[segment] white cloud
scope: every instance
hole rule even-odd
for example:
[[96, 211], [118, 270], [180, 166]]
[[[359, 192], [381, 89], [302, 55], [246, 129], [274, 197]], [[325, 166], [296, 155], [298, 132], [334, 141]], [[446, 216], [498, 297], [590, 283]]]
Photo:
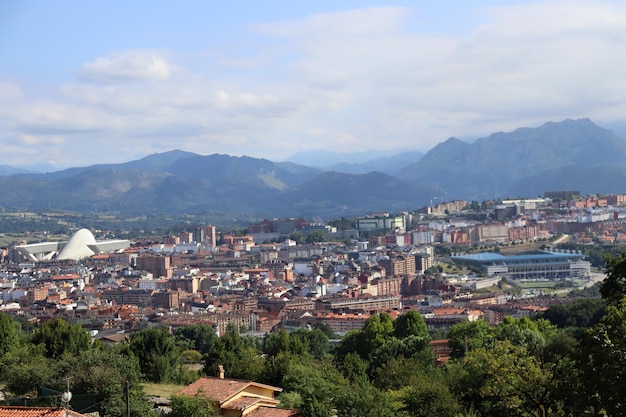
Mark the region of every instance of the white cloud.
[[322, 148], [340, 151], [398, 147], [426, 150], [450, 136], [471, 137], [567, 118], [590, 117], [600, 124], [623, 120], [626, 109], [626, 80], [622, 74], [626, 64], [626, 7], [614, 1], [546, 1], [482, 10], [487, 20], [466, 34], [425, 33], [411, 21], [421, 11], [402, 8], [380, 8], [311, 15], [305, 19], [257, 25], [240, 34], [245, 52], [224, 48], [198, 52], [197, 56], [210, 57], [200, 71], [175, 51], [164, 53], [145, 50], [123, 52], [86, 63], [78, 74], [82, 82], [65, 83], [54, 92], [31, 97], [12, 84], [0, 94], [9, 98], [0, 102], [0, 114], [15, 134], [28, 135], [82, 161], [101, 162], [104, 155], [122, 160], [175, 148], [206, 154], [216, 152], [253, 155], [278, 160], [304, 148]]
[[15, 83], [3, 82], [0, 79], [0, 102], [4, 102], [17, 100], [23, 97], [23, 93], [21, 90]]
[[79, 77], [86, 81], [101, 83], [109, 83], [135, 81], [149, 81], [166, 80], [171, 77], [175, 69], [166, 59], [153, 51], [139, 50], [127, 51], [117, 55], [99, 58], [92, 62], [85, 63], [79, 73]]
[[340, 37], [367, 36], [384, 35], [391, 31], [395, 31], [404, 24], [404, 20], [411, 14], [411, 10], [403, 7], [375, 7], [373, 8], [352, 10], [332, 13], [314, 14], [304, 19], [266, 24], [254, 25], [253, 29], [257, 32], [265, 35], [289, 38], [307, 36], [335, 38]]

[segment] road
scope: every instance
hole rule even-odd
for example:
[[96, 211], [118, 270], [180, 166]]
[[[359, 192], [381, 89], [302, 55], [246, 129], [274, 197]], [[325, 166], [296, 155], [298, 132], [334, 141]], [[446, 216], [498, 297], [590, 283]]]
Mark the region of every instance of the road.
[[570, 236], [567, 234], [563, 234], [552, 242], [552, 243], [550, 244], [555, 245], [569, 241]]

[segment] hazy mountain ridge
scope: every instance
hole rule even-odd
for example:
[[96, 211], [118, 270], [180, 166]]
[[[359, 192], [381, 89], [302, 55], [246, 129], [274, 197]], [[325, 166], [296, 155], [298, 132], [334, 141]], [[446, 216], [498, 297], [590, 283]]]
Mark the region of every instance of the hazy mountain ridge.
[[28, 173], [31, 171], [25, 169], [19, 168], [15, 168], [11, 166], [7, 165], [0, 165], [0, 176], [5, 176], [17, 174], [23, 174]]
[[[482, 199], [517, 194], [524, 179], [538, 177], [533, 188], [524, 187], [532, 195], [541, 194], [545, 191], [564, 188], [561, 184], [572, 183], [565, 178], [572, 169], [599, 166], [626, 166], [626, 142], [607, 130], [597, 126], [588, 119], [547, 123], [537, 128], [521, 128], [509, 133], [495, 133], [485, 138], [480, 138], [471, 144], [452, 138], [434, 148], [416, 163], [406, 166], [399, 175], [402, 180], [416, 182], [430, 182], [442, 188], [447, 196], [466, 199]], [[549, 172], [561, 175], [546, 185], [540, 183], [541, 174]], [[582, 177], [575, 189], [594, 191], [594, 185]], [[626, 191], [623, 186], [613, 192]], [[570, 166], [570, 170], [558, 170]]]
[[326, 168], [327, 170], [353, 174], [361, 174], [376, 171], [395, 176], [400, 173], [403, 168], [407, 165], [418, 161], [425, 155], [419, 151], [408, 151], [405, 152], [388, 156], [379, 157], [365, 162], [357, 163], [337, 163]]
[[5, 191], [0, 198], [0, 205], [41, 210], [52, 208], [76, 211], [87, 211], [139, 213], [180, 213], [207, 210], [244, 213], [249, 215], [282, 216], [314, 215], [320, 212], [333, 216], [338, 213], [356, 215], [364, 211], [407, 204], [416, 208], [429, 198], [417, 193], [410, 193], [410, 198], [403, 197], [401, 192], [395, 199], [386, 194], [392, 189], [416, 189], [395, 178], [381, 173], [358, 175], [323, 172], [317, 169], [288, 162], [277, 163], [264, 159], [215, 154], [204, 156], [177, 151], [171, 151], [123, 164], [111, 164], [65, 170], [58, 173], [4, 177], [0, 177], [0, 189]]
[[513, 196], [536, 196], [550, 190], [575, 189], [585, 193], [626, 192], [626, 142], [587, 119], [547, 123], [537, 128], [520, 128], [508, 133], [498, 132], [470, 143], [451, 138], [437, 145], [425, 155], [413, 151], [379, 158], [361, 164], [349, 164], [350, 170], [392, 166], [400, 172], [396, 177], [377, 169], [363, 173], [349, 173], [324, 170], [290, 162], [278, 162], [245, 156], [238, 157], [221, 154], [203, 155], [177, 150], [149, 155], [141, 159], [120, 164], [104, 164], [68, 169], [46, 174], [15, 174], [0, 177], [0, 206], [37, 210], [52, 208], [82, 212], [163, 213], [183, 213], [191, 211], [235, 212], [255, 216], [323, 216], [360, 215], [374, 211], [413, 210], [427, 204], [432, 198], [480, 200]]

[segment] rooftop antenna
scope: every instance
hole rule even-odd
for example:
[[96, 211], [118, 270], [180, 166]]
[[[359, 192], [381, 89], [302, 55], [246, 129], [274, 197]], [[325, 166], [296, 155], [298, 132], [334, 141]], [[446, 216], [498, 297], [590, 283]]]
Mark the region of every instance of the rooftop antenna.
[[63, 401], [63, 406], [65, 410], [65, 416], [69, 416], [67, 410], [72, 397], [72, 393], [69, 390], [69, 378], [65, 378], [66, 384], [66, 391], [62, 393], [61, 398], [62, 403]]

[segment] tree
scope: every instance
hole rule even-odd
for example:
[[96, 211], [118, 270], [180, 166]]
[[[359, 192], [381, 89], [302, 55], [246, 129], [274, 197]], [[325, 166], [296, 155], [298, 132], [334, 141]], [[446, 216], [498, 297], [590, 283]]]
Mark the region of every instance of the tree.
[[[620, 382], [626, 378], [626, 299], [622, 299], [619, 303], [607, 307], [605, 315], [596, 326], [585, 331], [581, 340], [580, 352], [578, 356], [578, 365], [582, 372], [578, 395], [581, 400], [582, 405], [592, 409], [596, 414], [603, 410], [608, 415], [615, 416], [624, 415], [624, 409], [626, 405], [626, 385]], [[579, 410], [580, 414], [587, 410]]]
[[294, 231], [289, 234], [289, 239], [295, 241], [296, 241], [297, 244], [301, 244], [305, 243], [306, 239], [304, 235], [301, 231]]
[[444, 417], [456, 417], [461, 409], [459, 402], [442, 379], [433, 374], [422, 375], [413, 383], [404, 390], [401, 397], [404, 404], [401, 410], [411, 417], [429, 417], [433, 416]]
[[603, 298], [613, 305], [620, 303], [622, 299], [626, 296], [626, 252], [624, 252], [619, 255], [606, 257], [607, 276], [603, 283], [600, 291]]
[[415, 385], [423, 374], [427, 372], [427, 368], [425, 367], [423, 362], [415, 358], [400, 357], [391, 357], [372, 372], [372, 379], [375, 386], [382, 390], [400, 390], [406, 387]]
[[381, 391], [377, 389], [367, 380], [357, 380], [355, 383], [340, 384], [335, 392], [334, 401], [335, 408], [338, 416], [353, 417], [374, 417], [397, 416], [396, 404], [394, 404], [388, 392]]
[[394, 335], [399, 338], [404, 338], [412, 335], [424, 337], [428, 336], [428, 328], [423, 318], [420, 313], [414, 310], [409, 311], [404, 313], [397, 317], [393, 324], [394, 330]]
[[141, 377], [139, 362], [135, 357], [118, 354], [108, 349], [92, 349], [80, 353], [77, 357], [66, 356], [60, 364], [61, 370], [58, 377], [51, 386], [61, 391], [65, 389], [64, 379], [69, 377], [70, 389], [73, 394], [93, 394], [95, 404], [89, 411], [97, 411], [104, 416], [115, 416], [122, 415], [125, 408], [125, 382], [129, 382], [132, 415], [150, 415], [151, 410], [140, 383]]
[[428, 337], [413, 336], [409, 336], [403, 339], [392, 338], [372, 352], [368, 371], [369, 375], [378, 375], [386, 369], [388, 363], [400, 358], [406, 358], [416, 362], [421, 370], [425, 370], [433, 367], [435, 360], [435, 355], [430, 345]]
[[290, 337], [285, 329], [281, 329], [279, 333], [270, 333], [265, 335], [263, 342], [263, 352], [268, 355], [275, 357], [282, 352], [283, 353], [290, 352], [289, 345], [290, 341]]
[[205, 397], [199, 396], [192, 397], [175, 395], [171, 399], [171, 407], [172, 411], [167, 415], [170, 417], [214, 417], [214, 408], [212, 402]]
[[364, 359], [369, 360], [373, 352], [378, 348], [384, 345], [393, 335], [393, 321], [387, 313], [373, 314], [367, 319], [362, 330], [354, 330], [347, 333], [344, 337], [340, 345], [335, 352], [336, 360], [340, 362], [348, 353], [354, 352], [360, 355]]
[[334, 332], [330, 326], [330, 325], [321, 321], [314, 322], [313, 329], [318, 329], [322, 331], [327, 337], [329, 339], [334, 339], [339, 337], [334, 333]]
[[449, 344], [452, 350], [451, 356], [454, 358], [460, 358], [468, 351], [488, 345], [494, 339], [494, 330], [486, 320], [477, 320], [475, 321], [465, 321], [454, 325], [449, 329], [448, 334]]
[[10, 351], [3, 356], [0, 362], [2, 372], [0, 372], [0, 380], [5, 384], [5, 388], [15, 395], [23, 395], [35, 391], [39, 385], [50, 386], [51, 382], [55, 380], [55, 376], [57, 372], [57, 363], [49, 359], [44, 356], [45, 350], [43, 345], [26, 344], [18, 348]]
[[343, 217], [339, 219], [330, 220], [327, 224], [331, 226], [337, 228], [337, 230], [342, 231], [352, 229], [356, 229], [356, 221], [353, 219], [348, 219]]
[[253, 380], [258, 380], [264, 369], [264, 360], [259, 351], [254, 347], [250, 345], [246, 345], [246, 341], [240, 336], [236, 327], [228, 325], [225, 334], [217, 340], [213, 348], [205, 357], [205, 365], [204, 370], [206, 374], [216, 376], [219, 364], [224, 367], [226, 375], [231, 378], [235, 378]]
[[327, 240], [327, 237], [325, 232], [321, 231], [312, 231], [307, 234], [305, 239], [306, 243], [308, 243], [323, 242]]
[[333, 415], [334, 401], [343, 378], [332, 363], [326, 360], [314, 362], [311, 360], [293, 362], [286, 370], [282, 383], [282, 388], [287, 392], [294, 392], [299, 394], [302, 401], [300, 409], [300, 414], [304, 417], [329, 417]]
[[213, 327], [208, 325], [198, 324], [194, 325], [188, 326], [178, 328], [174, 333], [175, 337], [181, 340], [193, 342], [193, 349], [194, 349], [203, 354], [208, 353], [214, 345], [218, 337]]
[[517, 320], [507, 315], [503, 321], [496, 329], [496, 338], [499, 340], [507, 340], [517, 346], [523, 346], [532, 354], [538, 356], [544, 347], [546, 343], [547, 338], [553, 335], [556, 331], [556, 327], [543, 318], [536, 321], [531, 320], [525, 316]]
[[17, 348], [20, 344], [20, 340], [22, 336], [22, 333], [19, 322], [15, 320], [9, 315], [4, 313], [0, 313], [0, 358], [6, 353]]
[[91, 339], [88, 332], [79, 325], [71, 324], [61, 319], [54, 319], [46, 322], [33, 333], [31, 340], [34, 345], [42, 344], [45, 349], [45, 356], [49, 358], [60, 358], [63, 354], [67, 354], [75, 356], [81, 352], [90, 348], [91, 344]]
[[598, 323], [600, 319], [604, 314], [604, 309], [607, 303], [603, 300], [598, 298], [585, 298], [575, 301], [569, 305], [563, 305], [559, 304], [551, 305], [546, 311], [541, 314], [541, 317], [548, 320], [553, 324], [560, 328], [570, 327], [585, 328], [591, 327]]
[[[306, 351], [318, 359], [327, 354], [329, 349], [329, 339], [321, 330], [315, 329], [311, 330], [303, 329], [297, 329], [291, 332], [290, 337], [292, 345], [301, 345], [306, 347]], [[292, 352], [296, 353], [296, 350], [292, 348]], [[299, 344], [295, 342], [300, 341]]]
[[514, 345], [508, 340], [493, 342], [493, 346], [479, 348], [467, 353], [461, 362], [466, 375], [462, 382], [465, 399], [482, 411], [483, 415], [496, 416], [530, 416], [545, 417], [549, 415], [558, 415], [559, 405], [553, 400], [550, 389], [552, 378], [552, 373], [550, 369], [542, 366], [538, 359], [532, 355], [523, 347]]
[[141, 371], [146, 379], [152, 382], [168, 382], [173, 376], [176, 370], [176, 366], [180, 362], [181, 356], [173, 336], [169, 334], [166, 328], [161, 327], [159, 328], [149, 328], [131, 334], [128, 345], [129, 349], [132, 353], [139, 361]]

